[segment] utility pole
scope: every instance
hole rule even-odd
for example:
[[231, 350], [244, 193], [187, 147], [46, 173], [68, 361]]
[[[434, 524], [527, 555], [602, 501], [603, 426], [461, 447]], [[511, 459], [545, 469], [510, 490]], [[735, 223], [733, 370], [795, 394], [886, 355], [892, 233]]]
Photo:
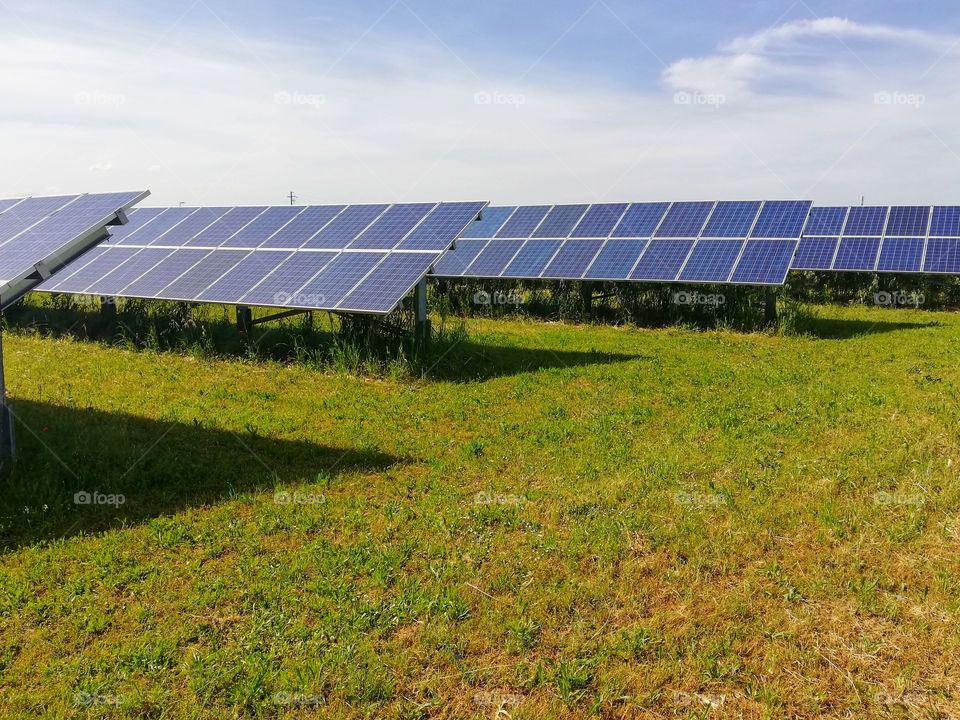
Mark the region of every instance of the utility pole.
[[288, 195], [290, 203], [291, 206], [295, 205], [295, 200], [296, 202], [297, 197], [293, 191], [291, 190]]

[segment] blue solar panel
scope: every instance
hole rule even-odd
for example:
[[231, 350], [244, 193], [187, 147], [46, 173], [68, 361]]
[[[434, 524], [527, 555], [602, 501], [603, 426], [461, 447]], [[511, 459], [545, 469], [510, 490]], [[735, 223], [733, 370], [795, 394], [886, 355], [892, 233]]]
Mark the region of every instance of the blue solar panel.
[[444, 254], [436, 264], [434, 274], [438, 276], [461, 276], [465, 269], [478, 255], [490, 240], [483, 238], [461, 238], [457, 243], [456, 248]]
[[597, 204], [591, 205], [569, 236], [573, 238], [606, 238], [621, 219], [628, 207], [628, 203], [617, 203], [615, 204]]
[[122, 245], [126, 244], [133, 245], [148, 245], [157, 241], [163, 234], [195, 212], [196, 208], [167, 208], [153, 220], [130, 232], [123, 231], [123, 226], [114, 229], [115, 238], [112, 242]]
[[946, 237], [951, 238], [960, 236], [960, 206], [936, 206], [933, 210], [932, 219], [929, 234], [932, 237]]
[[124, 288], [158, 264], [176, 250], [161, 248], [145, 248], [137, 251], [135, 255], [123, 262], [117, 263], [115, 258], [112, 258], [112, 268], [86, 288], [86, 292], [93, 295], [114, 296], [121, 292]]
[[830, 270], [832, 265], [839, 241], [838, 237], [805, 237], [800, 240], [796, 254], [791, 266], [793, 270]]
[[550, 206], [520, 206], [514, 212], [497, 233], [496, 238], [525, 238], [529, 236], [550, 210]]
[[586, 276], [595, 279], [627, 279], [631, 271], [647, 244], [648, 240], [611, 238], [604, 245], [593, 262], [589, 267]]
[[[63, 292], [82, 293], [93, 283], [121, 263], [127, 260], [139, 251], [134, 248], [110, 247], [108, 248], [97, 248], [81, 257], [85, 260], [89, 255], [91, 259], [59, 282], [54, 284], [52, 289], [57, 292]], [[101, 250], [104, 252], [95, 252]]]
[[0, 215], [0, 243], [6, 242], [57, 210], [76, 200], [79, 196], [57, 196], [50, 197], [27, 198], [19, 204]]
[[605, 241], [598, 239], [568, 239], [544, 271], [541, 277], [563, 279], [576, 279], [581, 277], [593, 260]]
[[237, 207], [230, 210], [220, 218], [195, 236], [185, 244], [186, 246], [209, 247], [217, 247], [265, 211], [266, 207]]
[[328, 303], [319, 298], [308, 297], [300, 291], [303, 286], [326, 266], [339, 254], [335, 251], [319, 252], [298, 252], [280, 265], [249, 292], [241, 298], [241, 303], [251, 305], [278, 306], [331, 307]]
[[709, 238], [746, 238], [749, 234], [761, 206], [761, 202], [753, 201], [725, 201], [718, 202], [707, 224], [702, 233], [702, 237]]
[[[287, 224], [263, 242], [259, 247], [273, 249], [295, 249], [301, 247], [319, 247], [335, 249], [341, 248], [372, 221], [371, 215], [378, 214], [372, 206], [354, 206], [357, 210], [344, 210], [344, 205], [332, 205], [328, 206], [308, 206]], [[381, 211], [388, 206], [375, 206]]]
[[582, 217], [588, 206], [581, 204], [576, 205], [558, 205], [553, 207], [531, 236], [535, 238], [565, 238], [576, 224]]
[[[340, 302], [360, 280], [388, 255], [384, 253], [348, 253], [339, 254], [327, 267], [300, 290], [301, 300], [323, 301], [320, 306], [332, 308], [337, 306]], [[406, 293], [397, 293], [394, 297], [395, 304]]]
[[809, 219], [803, 232], [805, 236], [839, 236], [842, 232], [848, 210], [848, 206], [841, 206], [821, 207], [815, 206], [810, 211]]
[[477, 222], [471, 222], [461, 236], [461, 238], [483, 238], [487, 239], [492, 238], [515, 210], [516, 206], [500, 207], [488, 207], [483, 210], [481, 220]]
[[393, 249], [436, 205], [431, 203], [394, 204], [381, 215], [354, 240], [347, 246], [351, 249]]
[[503, 270], [523, 244], [523, 240], [516, 239], [491, 241], [467, 269], [466, 274], [475, 277], [498, 277]]
[[960, 274], [960, 238], [931, 238], [927, 240], [926, 252], [923, 269], [927, 273], [941, 273]]
[[396, 298], [405, 296], [425, 274], [431, 260], [436, 256], [432, 253], [393, 253], [379, 265], [348, 295], [338, 304], [338, 309], [362, 312], [373, 312], [386, 313], [396, 305]]
[[902, 272], [920, 272], [925, 242], [925, 238], [894, 238], [888, 237], [883, 240], [877, 267], [877, 271]]
[[731, 277], [733, 283], [760, 285], [783, 285], [798, 243], [798, 240], [776, 239], [749, 239]]
[[161, 290], [158, 294], [165, 299], [182, 300], [192, 300], [201, 292], [231, 269], [245, 257], [249, 251], [241, 250], [215, 250], [210, 253], [182, 275]]
[[4, 199], [0, 200], [0, 213], [1, 213], [21, 202], [25, 198], [11, 198], [9, 199]]
[[853, 206], [850, 210], [844, 230], [844, 236], [879, 236], [883, 234], [889, 208], [885, 206]]
[[808, 214], [812, 205], [811, 201], [768, 201], [764, 204], [750, 237], [755, 238], [785, 238], [798, 239], [801, 235]]
[[183, 247], [196, 235], [211, 225], [228, 212], [230, 208], [220, 207], [200, 208], [155, 240], [152, 244], [155, 245]]
[[670, 239], [655, 239], [650, 242], [630, 276], [634, 280], [648, 280], [671, 281], [675, 279], [693, 244], [694, 240]]
[[744, 241], [739, 239], [701, 239], [696, 244], [679, 277], [680, 281], [699, 282], [726, 282], [743, 247]]
[[926, 236], [931, 209], [927, 206], [895, 206], [891, 208], [885, 234], [889, 236], [911, 237]]
[[223, 242], [221, 247], [228, 248], [255, 248], [305, 210], [303, 207], [289, 206], [275, 206], [267, 209], [255, 219]]
[[526, 242], [523, 247], [502, 273], [506, 277], [523, 277], [527, 278], [536, 277], [540, 274], [560, 246], [563, 241], [558, 239], [531, 239]]
[[442, 251], [447, 249], [475, 219], [485, 206], [486, 202], [443, 202], [399, 244], [398, 248], [402, 250], [419, 250]]
[[274, 270], [294, 255], [292, 251], [256, 251], [249, 255], [208, 288], [198, 295], [197, 299], [206, 302], [216, 302], [235, 303]]
[[[177, 249], [154, 267], [122, 290], [118, 295], [145, 298], [154, 298], [166, 286], [203, 258], [210, 251], [196, 248]], [[124, 249], [118, 246], [116, 250]]]
[[38, 285], [36, 289], [42, 291], [53, 292], [57, 286], [62, 284], [76, 273], [81, 271], [84, 267], [95, 260], [106, 252], [110, 247], [102, 245], [92, 248], [68, 266]]
[[857, 270], [872, 271], [875, 267], [880, 244], [880, 237], [843, 237], [840, 242], [833, 270]]
[[617, 238], [647, 238], [651, 237], [663, 218], [670, 204], [665, 202], [639, 203], [631, 204], [610, 236]]
[[109, 227], [110, 237], [108, 241], [111, 244], [121, 244], [125, 238], [154, 220], [165, 211], [163, 208], [135, 208], [127, 212], [128, 221], [127, 224]]
[[671, 206], [656, 233], [657, 238], [695, 238], [699, 235], [713, 207], [714, 202], [678, 202]]

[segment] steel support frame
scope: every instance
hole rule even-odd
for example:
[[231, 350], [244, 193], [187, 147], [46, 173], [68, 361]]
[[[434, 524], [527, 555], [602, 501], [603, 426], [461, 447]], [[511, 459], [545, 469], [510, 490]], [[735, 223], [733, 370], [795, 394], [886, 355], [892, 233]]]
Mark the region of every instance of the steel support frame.
[[14, 459], [16, 452], [15, 433], [14, 429], [13, 416], [8, 403], [5, 386], [2, 339], [2, 313], [0, 313], [0, 461]]

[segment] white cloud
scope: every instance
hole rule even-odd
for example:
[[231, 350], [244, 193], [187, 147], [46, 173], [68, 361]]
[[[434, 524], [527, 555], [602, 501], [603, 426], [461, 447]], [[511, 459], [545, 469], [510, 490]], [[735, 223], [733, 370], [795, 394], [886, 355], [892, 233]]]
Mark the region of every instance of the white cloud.
[[[429, 35], [416, 43], [372, 36], [341, 58], [317, 48], [288, 48], [243, 39], [172, 33], [161, 40], [119, 28], [114, 36], [90, 38], [52, 30], [30, 38], [0, 26], [0, 97], [0, 151], [6, 164], [0, 195], [150, 187], [154, 204], [282, 203], [291, 189], [305, 202], [489, 198], [494, 203], [741, 197], [809, 197], [820, 202], [850, 202], [865, 192], [869, 200], [896, 202], [955, 201], [955, 170], [960, 159], [955, 57], [949, 37], [830, 19], [788, 24], [730, 41], [711, 56], [679, 60], [664, 73], [666, 87], [647, 90], [601, 88], [587, 78], [564, 76], [549, 86], [470, 70]], [[725, 104], [674, 103], [676, 90], [725, 95]], [[924, 95], [924, 104], [874, 104], [877, 93]]]

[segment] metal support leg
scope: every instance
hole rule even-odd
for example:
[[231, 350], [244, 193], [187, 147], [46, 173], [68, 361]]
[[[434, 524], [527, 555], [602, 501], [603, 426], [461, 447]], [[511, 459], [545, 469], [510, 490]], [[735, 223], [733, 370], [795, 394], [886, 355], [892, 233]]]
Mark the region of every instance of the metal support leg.
[[3, 368], [2, 337], [2, 316], [0, 316], [0, 460], [14, 459], [16, 450], [13, 417], [7, 401]]
[[776, 290], [772, 288], [767, 288], [765, 291], [765, 322], [768, 324], [774, 324], [777, 320], [777, 297]]
[[109, 296], [100, 296], [100, 310], [102, 317], [106, 320], [113, 320], [116, 316], [116, 298]]
[[592, 311], [593, 289], [593, 283], [588, 281], [583, 281], [580, 288], [581, 294], [582, 306], [583, 312], [586, 317], [590, 317]]
[[415, 330], [415, 334], [417, 341], [425, 344], [429, 342], [431, 335], [431, 329], [430, 320], [427, 314], [427, 282], [425, 278], [416, 285], [414, 298], [416, 325]]
[[238, 330], [242, 333], [248, 333], [253, 326], [252, 311], [250, 307], [244, 306], [236, 306], [236, 321]]

